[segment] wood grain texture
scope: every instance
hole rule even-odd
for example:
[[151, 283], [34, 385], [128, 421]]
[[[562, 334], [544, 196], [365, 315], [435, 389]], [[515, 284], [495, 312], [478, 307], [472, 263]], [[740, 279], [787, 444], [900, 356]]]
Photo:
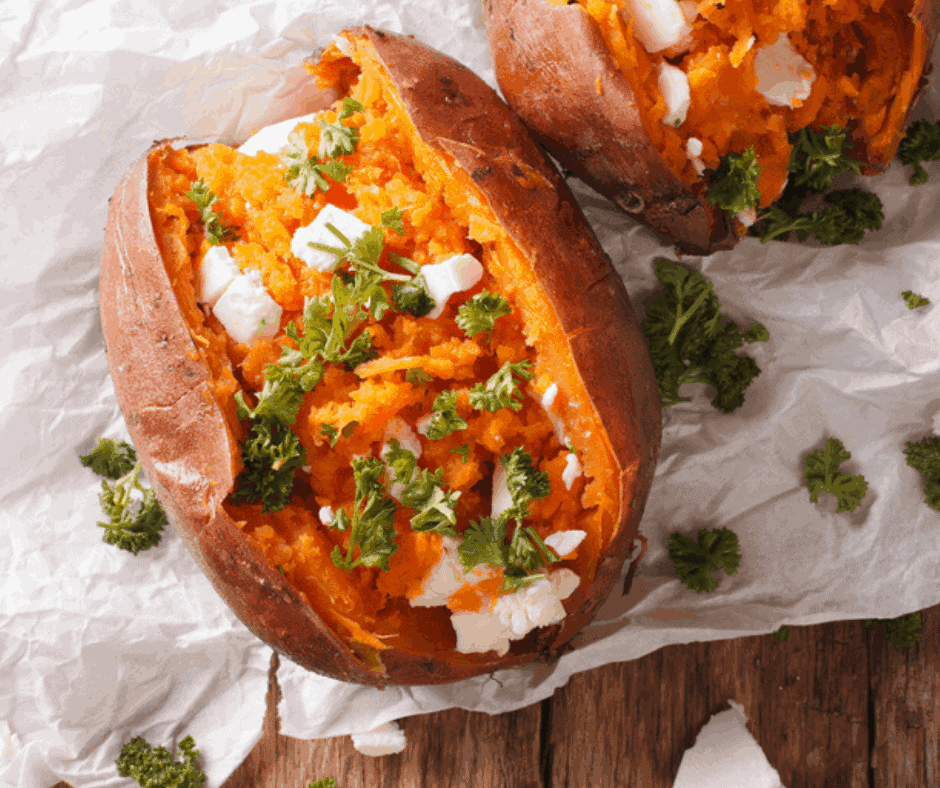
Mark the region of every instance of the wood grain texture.
[[940, 784], [940, 764], [938, 760], [938, 742], [940, 731], [940, 710], [937, 705], [940, 694], [940, 606], [923, 611], [922, 640], [906, 649], [896, 649], [885, 641], [884, 627], [870, 627], [869, 667], [874, 720], [871, 788], [937, 788]]
[[[922, 641], [905, 650], [886, 644], [883, 629], [852, 621], [793, 628], [787, 641], [780, 643], [767, 636], [668, 647], [636, 661], [606, 666], [575, 676], [549, 700], [522, 710], [494, 717], [456, 709], [402, 720], [409, 747], [400, 755], [371, 759], [356, 752], [348, 737], [308, 741], [279, 735], [277, 724], [276, 660], [272, 665], [263, 737], [222, 788], [305, 788], [311, 781], [327, 775], [336, 777], [338, 788], [590, 788], [671, 788], [682, 756], [709, 717], [733, 699], [745, 706], [749, 727], [788, 788], [939, 788], [938, 734], [940, 683], [940, 605], [924, 612]], [[52, 788], [71, 788], [63, 781]]]

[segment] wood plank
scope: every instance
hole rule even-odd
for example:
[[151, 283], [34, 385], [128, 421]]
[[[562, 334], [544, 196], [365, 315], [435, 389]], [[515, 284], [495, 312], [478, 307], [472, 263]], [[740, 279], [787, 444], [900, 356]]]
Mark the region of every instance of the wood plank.
[[872, 703], [875, 722], [873, 734], [872, 770], [872, 788], [933, 788], [940, 784], [940, 764], [938, 760], [938, 735], [940, 731], [940, 710], [937, 705], [940, 694], [940, 605], [923, 612], [922, 636], [919, 642], [907, 648], [896, 648], [887, 643], [883, 627], [872, 627], [869, 632]]
[[551, 787], [574, 786], [669, 788], [673, 783], [683, 752], [692, 745], [699, 730], [711, 715], [726, 708], [729, 697], [743, 705], [749, 718], [749, 727], [789, 788], [830, 786], [868, 788], [867, 663], [866, 639], [860, 621], [792, 629], [790, 640], [780, 643], [767, 636], [668, 647], [634, 662], [611, 665], [576, 676], [551, 699], [550, 724]]

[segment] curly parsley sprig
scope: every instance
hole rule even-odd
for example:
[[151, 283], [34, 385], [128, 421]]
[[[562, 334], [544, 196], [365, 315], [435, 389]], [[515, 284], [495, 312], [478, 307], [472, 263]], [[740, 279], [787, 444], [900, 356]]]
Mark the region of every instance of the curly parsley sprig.
[[804, 475], [810, 494], [810, 502], [817, 503], [820, 492], [827, 492], [835, 496], [838, 501], [837, 512], [852, 511], [859, 505], [867, 490], [868, 484], [862, 475], [852, 476], [839, 470], [839, 465], [851, 458], [851, 454], [845, 450], [843, 444], [837, 438], [828, 438], [824, 449], [812, 452], [804, 458]]
[[907, 464], [925, 476], [925, 503], [940, 511], [940, 437], [928, 436], [918, 442], [908, 442], [904, 451]]
[[[119, 774], [133, 779], [143, 788], [200, 788], [205, 784], [207, 777], [196, 765], [201, 751], [195, 749], [195, 743], [192, 736], [187, 736], [178, 743], [179, 751], [175, 757], [163, 746], [153, 748], [143, 737], [136, 737], [124, 745], [116, 762]], [[178, 755], [182, 755], [182, 760], [177, 760]]]
[[679, 575], [680, 580], [690, 589], [699, 593], [709, 592], [719, 585], [711, 573], [717, 570], [724, 570], [728, 575], [736, 574], [741, 560], [737, 535], [726, 527], [708, 530], [699, 530], [696, 540], [682, 534], [674, 534], [669, 537], [668, 548], [670, 558]]
[[470, 404], [474, 409], [494, 412], [507, 407], [517, 412], [522, 406], [523, 395], [519, 389], [518, 379], [529, 380], [533, 377], [532, 364], [527, 358], [517, 362], [507, 362], [484, 383], [477, 384], [470, 391], [469, 396]]
[[746, 343], [766, 341], [770, 336], [763, 324], [757, 323], [741, 333], [734, 321], [724, 321], [711, 284], [698, 272], [663, 258], [656, 261], [656, 276], [666, 287], [665, 293], [652, 305], [647, 320], [642, 323], [642, 329], [648, 340], [660, 397], [663, 408], [693, 399], [680, 396], [680, 388], [687, 383], [697, 382], [709, 384], [717, 390], [717, 396], [711, 401], [713, 406], [729, 414], [743, 403], [745, 390], [760, 371], [753, 359], [732, 352]]
[[[394, 520], [397, 508], [393, 499], [388, 496], [382, 480], [386, 467], [382, 460], [375, 458], [358, 458], [353, 461], [355, 495], [351, 518], [343, 509], [339, 510], [331, 526], [349, 532], [349, 541], [345, 557], [339, 546], [334, 547], [331, 557], [337, 567], [348, 570], [357, 566], [376, 567], [386, 572], [389, 570], [389, 558], [397, 551], [396, 534]], [[357, 547], [359, 555], [354, 558]]]
[[889, 644], [897, 648], [906, 648], [919, 641], [921, 637], [922, 623], [922, 612], [918, 611], [890, 619], [865, 619], [865, 626], [878, 625], [885, 625], [886, 639]]
[[901, 141], [898, 148], [898, 156], [904, 165], [914, 165], [914, 171], [909, 181], [910, 185], [919, 185], [925, 183], [929, 177], [921, 162], [940, 160], [940, 122], [932, 123], [925, 120], [918, 120], [908, 126], [905, 137]]
[[406, 449], [396, 440], [392, 440], [385, 455], [385, 461], [394, 478], [394, 483], [403, 486], [398, 497], [402, 505], [417, 511], [410, 521], [411, 529], [422, 532], [431, 532], [456, 537], [456, 505], [461, 495], [460, 491], [446, 490], [443, 481], [443, 469], [433, 471], [417, 468], [417, 458], [414, 453]]
[[306, 144], [303, 135], [298, 131], [292, 131], [288, 137], [288, 143], [279, 152], [279, 158], [287, 169], [285, 177], [288, 185], [301, 194], [312, 197], [318, 191], [327, 192], [331, 186], [330, 181], [341, 183], [347, 179], [352, 168], [337, 160], [322, 160], [316, 155], [308, 157]]
[[[128, 442], [99, 438], [95, 447], [89, 454], [80, 456], [81, 463], [103, 477], [100, 500], [103, 512], [109, 519], [108, 523], [100, 521], [96, 524], [105, 529], [103, 541], [135, 554], [159, 544], [164, 526], [169, 522], [153, 491], [140, 483], [142, 464]], [[108, 483], [107, 478], [115, 482], [113, 486]]]
[[459, 307], [455, 323], [470, 337], [482, 332], [487, 332], [490, 336], [495, 326], [495, 322], [499, 317], [511, 314], [512, 310], [508, 299], [496, 293], [491, 293], [485, 289]]
[[763, 168], [758, 164], [753, 145], [740, 154], [731, 152], [721, 159], [719, 167], [710, 177], [706, 198], [709, 203], [733, 213], [741, 212], [754, 207], [760, 198], [758, 183]]
[[200, 216], [200, 221], [204, 224], [210, 245], [218, 245], [226, 241], [236, 240], [240, 238], [237, 228], [223, 221], [224, 210], [215, 211], [214, 206], [219, 199], [206, 185], [204, 179], [200, 178], [191, 185], [191, 189], [183, 194], [195, 204]]
[[426, 432], [427, 437], [431, 440], [440, 440], [453, 432], [467, 428], [467, 423], [459, 414], [456, 407], [457, 391], [446, 390], [437, 395], [432, 405], [431, 417]]

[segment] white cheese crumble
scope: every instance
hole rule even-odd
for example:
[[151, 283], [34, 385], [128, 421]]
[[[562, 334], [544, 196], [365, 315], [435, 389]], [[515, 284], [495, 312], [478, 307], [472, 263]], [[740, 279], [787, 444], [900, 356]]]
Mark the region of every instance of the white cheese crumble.
[[757, 212], [756, 207], [753, 206], [742, 211], [740, 211], [735, 214], [736, 218], [746, 227], [750, 227], [756, 222], [757, 216]]
[[545, 578], [535, 581], [513, 593], [500, 597], [491, 612], [463, 613], [452, 613], [451, 620], [457, 634], [457, 651], [464, 653], [481, 653], [492, 650], [503, 656], [508, 650], [510, 641], [521, 639], [537, 627], [550, 625], [561, 621], [566, 613], [561, 602], [573, 593], [580, 583], [578, 575], [570, 569], [559, 569]]
[[319, 508], [318, 516], [320, 521], [323, 525], [328, 526], [332, 524], [334, 520], [334, 514], [333, 509], [329, 506], [323, 506]]
[[324, 271], [328, 270], [335, 261], [335, 255], [312, 248], [308, 243], [318, 243], [334, 247], [342, 247], [342, 241], [325, 226], [330, 223], [352, 243], [370, 229], [368, 225], [353, 215], [331, 204], [327, 204], [320, 212], [311, 224], [297, 229], [294, 234], [291, 245], [291, 253], [306, 263], [308, 267]]
[[272, 299], [263, 285], [260, 274], [256, 271], [250, 271], [246, 275], [236, 277], [213, 307], [213, 311], [229, 335], [237, 342], [250, 345], [260, 338], [271, 338], [279, 331], [282, 308]]
[[205, 303], [211, 306], [215, 304], [235, 278], [241, 275], [241, 271], [235, 263], [229, 251], [226, 247], [220, 245], [211, 247], [206, 253], [199, 266], [198, 275], [198, 303]]
[[422, 455], [422, 444], [413, 430], [404, 420], [397, 416], [390, 419], [386, 425], [382, 448], [380, 454], [383, 460], [391, 449], [390, 441], [397, 440], [403, 448], [413, 453], [417, 459]]
[[507, 485], [507, 477], [505, 469], [501, 462], [497, 462], [493, 475], [491, 505], [491, 517], [495, 519], [499, 517], [508, 509], [512, 507], [512, 498]]
[[256, 155], [260, 150], [277, 155], [281, 148], [288, 144], [288, 136], [299, 123], [312, 123], [316, 117], [315, 113], [283, 121], [263, 128], [253, 135], [239, 147], [238, 151], [246, 155]]
[[421, 435], [426, 437], [429, 425], [432, 419], [432, 415], [430, 413], [417, 420], [415, 427], [416, 431]]
[[424, 607], [445, 606], [448, 597], [462, 587], [464, 579], [458, 556], [457, 549], [459, 542], [452, 537], [442, 536], [442, 556], [425, 579], [420, 595], [409, 600], [412, 606]]
[[674, 0], [628, 0], [624, 13], [634, 20], [633, 35], [649, 53], [654, 53], [688, 41], [692, 30], [682, 7]]
[[933, 434], [940, 436], [940, 411], [933, 417]]
[[557, 384], [553, 382], [546, 389], [542, 396], [541, 403], [543, 408], [547, 410], [551, 408], [554, 402], [558, 392], [558, 388]]
[[690, 89], [687, 75], [681, 69], [664, 62], [659, 65], [658, 86], [666, 104], [666, 112], [662, 119], [663, 123], [673, 127], [679, 126], [685, 122], [690, 104]]
[[562, 481], [569, 492], [573, 483], [582, 474], [582, 470], [576, 454], [570, 451], [566, 456], [566, 466], [562, 473]]
[[787, 36], [781, 35], [774, 44], [760, 48], [755, 57], [755, 72], [758, 79], [757, 89], [771, 105], [791, 107], [797, 106], [809, 98], [815, 77], [815, 73], [812, 67], [792, 46]]
[[572, 553], [581, 543], [586, 537], [586, 532], [581, 530], [567, 530], [554, 533], [550, 535], [543, 540], [545, 544], [551, 548], [562, 558], [564, 558]]
[[703, 150], [703, 144], [701, 140], [697, 138], [691, 137], [686, 142], [686, 151], [688, 159], [691, 160], [694, 169], [699, 176], [703, 175], [706, 168], [704, 162], [701, 158]]
[[479, 282], [483, 274], [483, 267], [476, 258], [468, 254], [460, 254], [449, 258], [439, 263], [422, 266], [421, 273], [427, 286], [428, 292], [435, 302], [435, 307], [427, 316], [431, 318], [437, 318], [442, 314], [451, 295], [470, 289]]
[[405, 749], [407, 743], [406, 736], [395, 721], [390, 721], [366, 732], [351, 735], [354, 748], [361, 753], [368, 756], [376, 757], [400, 753]]

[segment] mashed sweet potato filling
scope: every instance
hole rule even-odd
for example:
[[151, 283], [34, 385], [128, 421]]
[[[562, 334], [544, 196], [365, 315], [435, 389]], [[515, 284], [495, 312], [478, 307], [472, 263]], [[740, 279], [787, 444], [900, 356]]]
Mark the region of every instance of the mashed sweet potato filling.
[[[912, 18], [913, 0], [697, 0], [690, 43], [650, 54], [634, 36], [626, 0], [577, 0], [595, 21], [619, 69], [629, 81], [636, 96], [645, 132], [674, 172], [691, 185], [700, 179], [685, 145], [690, 138], [701, 140], [704, 167], [717, 169], [721, 157], [753, 146], [763, 170], [759, 184], [762, 208], [775, 200], [785, 186], [791, 149], [787, 135], [806, 127], [840, 126], [860, 129], [850, 156], [869, 162], [886, 162], [893, 157], [904, 130], [901, 125], [917, 89], [927, 42], [925, 29]], [[754, 57], [762, 46], [775, 44], [779, 36], [787, 36], [793, 48], [809, 63], [816, 74], [809, 97], [788, 107], [771, 105], [759, 91]], [[691, 99], [686, 120], [676, 127], [661, 122], [667, 111], [658, 83], [658, 68], [664, 61], [683, 70], [688, 78]]]
[[[264, 385], [264, 369], [279, 359], [282, 346], [297, 347], [283, 329], [292, 320], [302, 331], [304, 299], [329, 295], [332, 273], [312, 269], [290, 252], [294, 231], [311, 223], [326, 204], [333, 204], [375, 227], [389, 208], [401, 209], [405, 235], [385, 230], [385, 247], [424, 266], [467, 252], [484, 265], [483, 279], [470, 290], [453, 295], [440, 318], [419, 317], [393, 310], [367, 324], [378, 356], [353, 368], [327, 363], [322, 379], [305, 398], [293, 428], [306, 451], [307, 470], [298, 471], [290, 502], [279, 511], [263, 514], [261, 504], [224, 504], [244, 533], [345, 641], [382, 650], [391, 647], [458, 660], [450, 611], [478, 611], [502, 594], [500, 571], [479, 585], [465, 584], [443, 607], [423, 608], [409, 606], [442, 554], [442, 537], [411, 529], [412, 510], [399, 504], [395, 518], [397, 550], [389, 561], [389, 571], [359, 566], [348, 571], [334, 565], [330, 552], [348, 547], [348, 532], [326, 526], [319, 517], [321, 507], [350, 512], [354, 497], [353, 458], [379, 455], [389, 421], [397, 416], [415, 429], [441, 391], [457, 390], [456, 409], [469, 425], [436, 441], [423, 436], [419, 468], [442, 469], [445, 485], [459, 493], [457, 532], [490, 512], [494, 470], [503, 454], [524, 446], [537, 468], [550, 476], [551, 494], [533, 502], [527, 523], [543, 538], [564, 530], [586, 530], [587, 538], [569, 558], [552, 566], [574, 569], [585, 588], [594, 577], [597, 561], [614, 534], [620, 506], [617, 469], [600, 422], [577, 373], [566, 338], [558, 332], [554, 314], [524, 255], [502, 228], [469, 176], [420, 139], [395, 90], [368, 47], [352, 42], [352, 58], [331, 46], [313, 70], [319, 82], [359, 101], [365, 108], [343, 122], [361, 133], [356, 151], [341, 158], [352, 169], [347, 179], [309, 197], [296, 192], [285, 180], [286, 167], [277, 156], [262, 151], [252, 157], [220, 144], [180, 150], [158, 147], [150, 156], [149, 195], [154, 228], [176, 296], [195, 343], [212, 376], [212, 392], [226, 420], [234, 448], [246, 437], [246, 424], [240, 421], [233, 395], [242, 390], [250, 401]], [[279, 333], [248, 345], [235, 343], [210, 311], [197, 304], [194, 272], [210, 247], [195, 207], [185, 194], [200, 177], [219, 199], [216, 205], [240, 235], [225, 243], [240, 271], [259, 271], [270, 295], [284, 309]], [[521, 409], [475, 410], [467, 393], [509, 361], [531, 360], [535, 375], [521, 388], [525, 396]], [[485, 288], [509, 299], [513, 313], [497, 320], [491, 338], [484, 333], [468, 337], [455, 322], [458, 307]], [[554, 382], [559, 390], [550, 411], [565, 424], [566, 445], [562, 445], [540, 397]], [[315, 123], [300, 125], [310, 155], [317, 152], [321, 128]], [[563, 480], [569, 448], [575, 449], [583, 474]], [[331, 447], [323, 425], [351, 431]], [[431, 382], [408, 379], [413, 370], [421, 370]], [[322, 116], [335, 123], [335, 110]]]

